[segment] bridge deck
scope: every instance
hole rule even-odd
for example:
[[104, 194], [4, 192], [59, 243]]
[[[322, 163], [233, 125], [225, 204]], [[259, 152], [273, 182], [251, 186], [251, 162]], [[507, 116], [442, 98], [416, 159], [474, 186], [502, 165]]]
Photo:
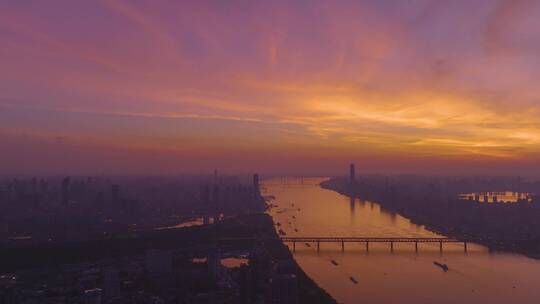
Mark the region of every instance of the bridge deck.
[[279, 240], [285, 243], [292, 243], [293, 251], [296, 249], [296, 243], [316, 243], [317, 247], [317, 252], [319, 252], [321, 243], [340, 243], [341, 245], [342, 251], [345, 251], [345, 243], [365, 243], [366, 249], [368, 252], [370, 243], [388, 243], [392, 252], [394, 248], [394, 243], [415, 243], [415, 251], [418, 252], [418, 243], [438, 243], [442, 254], [443, 248], [443, 243], [462, 243], [464, 246], [464, 251], [467, 252], [467, 244], [471, 240], [460, 240], [453, 238], [413, 237], [315, 237], [291, 237], [269, 238], [234, 238], [220, 239], [223, 241], [252, 240]]
[[258, 240], [280, 240], [284, 242], [354, 242], [420, 242], [427, 243], [434, 242], [439, 243], [441, 242], [446, 243], [457, 243], [470, 242], [470, 240], [457, 239], [453, 238], [440, 238], [418, 237], [289, 237], [269, 238], [241, 237], [236, 238], [222, 238], [219, 240], [226, 241]]
[[386, 242], [409, 242], [432, 243], [441, 243], [439, 242], [448, 243], [462, 243], [467, 241], [465, 240], [460, 240], [453, 238], [440, 238], [418, 237], [281, 237], [280, 239], [284, 242]]

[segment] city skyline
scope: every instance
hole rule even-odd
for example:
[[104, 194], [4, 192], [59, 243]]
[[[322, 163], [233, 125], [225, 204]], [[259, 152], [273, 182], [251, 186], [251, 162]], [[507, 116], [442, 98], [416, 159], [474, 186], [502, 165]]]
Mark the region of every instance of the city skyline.
[[8, 174], [148, 174], [207, 173], [217, 167], [224, 172], [274, 174], [291, 173], [311, 175], [338, 174], [352, 161], [356, 162], [358, 172], [383, 173], [537, 175], [540, 147], [540, 107], [535, 79], [540, 76], [537, 61], [540, 4], [533, 1], [411, 1], [356, 1], [293, 3], [284, 1], [260, 2], [159, 2], [105, 0], [93, 2], [58, 1], [54, 6], [40, 1], [20, 2], [7, 1], [0, 4], [0, 35], [4, 42], [0, 50], [0, 126], [1, 172]]
[[209, 304], [305, 304], [371, 303], [462, 304], [538, 303], [540, 287], [540, 123], [540, 0], [318, 0], [304, 1], [186, 0], [0, 1], [0, 283], [0, 304]]

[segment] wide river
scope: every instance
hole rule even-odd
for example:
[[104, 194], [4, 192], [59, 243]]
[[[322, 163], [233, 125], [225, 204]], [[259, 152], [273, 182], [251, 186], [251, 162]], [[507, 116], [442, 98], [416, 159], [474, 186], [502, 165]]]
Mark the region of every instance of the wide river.
[[[415, 253], [414, 244], [404, 243], [395, 244], [393, 254], [387, 244], [371, 244], [367, 253], [364, 244], [346, 243], [344, 254], [340, 244], [323, 243], [318, 254], [315, 245], [297, 244], [294, 256], [305, 272], [340, 303], [540, 303], [540, 261], [513, 254], [491, 253], [483, 246], [470, 244], [466, 254], [462, 244], [445, 244], [441, 255], [438, 244], [419, 244], [419, 252]], [[264, 180], [262, 187], [263, 194], [276, 197], [272, 202], [279, 206], [271, 209], [270, 214], [288, 236], [358, 236], [441, 237], [399, 215], [387, 212], [375, 202], [353, 200], [336, 192], [323, 189], [318, 185], [324, 178], [310, 179], [281, 178]], [[446, 272], [433, 264], [434, 260], [448, 265], [450, 271]], [[355, 285], [349, 278], [353, 277], [359, 282]]]

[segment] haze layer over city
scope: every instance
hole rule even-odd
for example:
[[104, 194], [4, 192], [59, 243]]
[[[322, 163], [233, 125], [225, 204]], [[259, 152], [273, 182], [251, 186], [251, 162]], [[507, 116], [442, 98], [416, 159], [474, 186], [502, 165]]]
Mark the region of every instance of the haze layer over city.
[[287, 1], [188, 1], [108, 0], [86, 1], [0, 1], [0, 208], [0, 304], [67, 303], [390, 303], [537, 303], [540, 297], [540, 88], [540, 2], [527, 0], [439, 1], [435, 0]]

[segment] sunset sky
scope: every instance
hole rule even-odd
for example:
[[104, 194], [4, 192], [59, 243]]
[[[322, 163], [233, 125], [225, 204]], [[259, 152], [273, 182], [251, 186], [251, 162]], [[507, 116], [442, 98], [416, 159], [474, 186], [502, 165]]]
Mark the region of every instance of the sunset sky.
[[226, 172], [333, 174], [346, 171], [347, 162], [355, 161], [360, 171], [375, 173], [415, 173], [534, 174], [540, 172], [540, 1], [511, 0], [417, 1], [374, 0], [370, 1], [61, 1], [0, 1], [0, 173], [61, 174], [200, 173], [217, 167]]

